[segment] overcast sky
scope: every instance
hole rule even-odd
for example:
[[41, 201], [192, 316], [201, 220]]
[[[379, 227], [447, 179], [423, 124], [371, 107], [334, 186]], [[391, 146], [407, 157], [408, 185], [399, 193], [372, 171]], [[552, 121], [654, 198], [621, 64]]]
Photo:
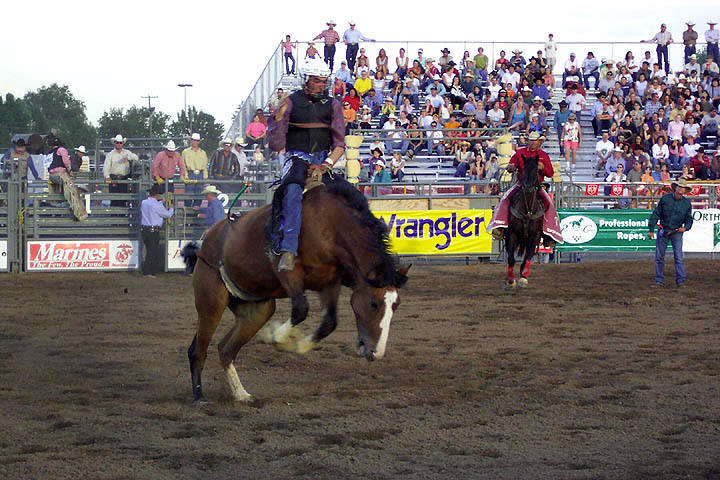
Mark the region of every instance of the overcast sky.
[[[303, 2], [279, 0], [268, 4], [251, 2], [177, 1], [173, 3], [129, 0], [123, 2], [27, 1], [8, 0], [4, 5], [3, 40], [0, 45], [0, 94], [20, 95], [50, 83], [67, 84], [76, 97], [86, 103], [89, 120], [95, 123], [108, 108], [147, 104], [142, 95], [158, 96], [152, 105], [173, 116], [183, 108], [183, 90], [175, 85], [189, 82], [188, 103], [211, 114], [228, 128], [234, 110], [247, 96], [280, 39], [290, 33], [294, 39], [308, 40], [320, 32], [329, 18], [337, 22], [341, 36], [352, 16], [363, 35], [382, 41], [445, 41], [457, 60], [466, 48], [473, 53], [481, 45], [491, 57], [494, 51], [490, 41], [539, 42], [535, 45], [519, 45], [525, 54], [534, 52], [552, 31], [557, 42], [632, 41], [652, 38], [664, 21], [679, 44], [685, 20], [693, 19], [702, 39], [709, 13], [719, 13], [716, 1], [694, 0], [677, 7], [677, 1], [655, 0], [651, 3], [610, 0], [599, 2], [520, 2], [528, 7], [515, 9], [519, 2], [484, 4], [415, 0], [364, 4], [370, 8], [351, 10], [346, 2]], [[630, 48], [639, 59], [645, 49], [642, 45], [590, 46], [586, 45], [560, 46], [559, 60], [564, 61], [572, 49], [582, 58], [590, 48], [598, 56], [612, 56], [618, 60]], [[385, 47], [393, 60], [402, 44], [367, 44], [369, 57], [374, 58], [380, 45]], [[670, 50], [671, 63], [678, 68], [682, 57], [682, 46]], [[437, 57], [443, 45], [424, 44], [426, 55]], [[414, 59], [418, 44], [409, 42], [408, 47]], [[342, 45], [336, 54], [337, 64], [346, 53]], [[495, 57], [500, 49], [515, 46], [508, 44], [495, 46]], [[35, 28], [35, 17], [47, 20]]]

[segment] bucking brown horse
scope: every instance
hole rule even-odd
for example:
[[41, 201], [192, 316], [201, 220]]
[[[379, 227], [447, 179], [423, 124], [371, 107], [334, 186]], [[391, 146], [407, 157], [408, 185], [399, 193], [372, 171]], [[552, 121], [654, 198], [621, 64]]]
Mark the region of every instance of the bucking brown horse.
[[[385, 225], [370, 212], [367, 201], [359, 191], [343, 179], [335, 179], [306, 192], [303, 199], [302, 222], [297, 261], [293, 271], [277, 273], [277, 255], [269, 254], [265, 231], [270, 214], [270, 206], [254, 210], [233, 221], [225, 219], [211, 228], [199, 249], [194, 243], [186, 246], [183, 253], [189, 271], [193, 272], [193, 283], [198, 322], [197, 332], [188, 350], [194, 402], [203, 402], [201, 376], [210, 342], [225, 309], [229, 308], [235, 314], [235, 323], [218, 345], [221, 362], [233, 399], [237, 401], [251, 401], [252, 397], [242, 386], [233, 363], [241, 347], [251, 340], [273, 315], [276, 299], [290, 297], [292, 304], [291, 318], [284, 322], [276, 321], [266, 327], [266, 339], [298, 353], [306, 353], [337, 327], [337, 299], [343, 285], [352, 288], [351, 305], [355, 315], [358, 337], [358, 351], [368, 360], [381, 359], [385, 353], [391, 319], [400, 302], [397, 290], [405, 284], [409, 267], [399, 268], [390, 252]], [[323, 307], [323, 316], [319, 328], [311, 335], [295, 341], [292, 329], [307, 317], [309, 308], [304, 294], [305, 290], [317, 291]]]

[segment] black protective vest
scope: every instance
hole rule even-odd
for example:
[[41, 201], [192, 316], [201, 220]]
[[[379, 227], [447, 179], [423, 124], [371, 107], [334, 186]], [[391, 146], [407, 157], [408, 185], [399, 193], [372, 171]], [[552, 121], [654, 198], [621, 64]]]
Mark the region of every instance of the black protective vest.
[[292, 101], [292, 109], [290, 115], [286, 143], [286, 150], [298, 150], [309, 153], [329, 150], [332, 144], [331, 128], [302, 128], [294, 127], [292, 123], [320, 123], [331, 125], [333, 110], [331, 97], [326, 97], [319, 99], [314, 99], [307, 96], [303, 90], [299, 90], [289, 96]]
[[58, 152], [58, 148], [54, 148], [52, 152], [53, 156], [53, 160], [48, 168], [49, 171], [58, 167], [62, 167], [65, 168], [65, 164], [63, 163], [62, 156], [57, 153]]

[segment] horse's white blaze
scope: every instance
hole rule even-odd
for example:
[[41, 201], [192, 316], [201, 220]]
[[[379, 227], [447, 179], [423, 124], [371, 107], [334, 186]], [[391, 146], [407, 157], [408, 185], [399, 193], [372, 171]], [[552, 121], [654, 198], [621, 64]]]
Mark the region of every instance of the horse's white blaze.
[[384, 297], [385, 303], [385, 311], [380, 323], [381, 334], [377, 344], [375, 356], [376, 359], [381, 359], [384, 355], [386, 344], [388, 338], [391, 320], [393, 315], [393, 311], [392, 307], [397, 300], [398, 294], [396, 290], [387, 290]]
[[237, 372], [233, 364], [231, 362], [225, 371], [226, 380], [231, 391], [232, 396], [235, 401], [250, 401], [252, 397], [244, 388], [238, 377]]

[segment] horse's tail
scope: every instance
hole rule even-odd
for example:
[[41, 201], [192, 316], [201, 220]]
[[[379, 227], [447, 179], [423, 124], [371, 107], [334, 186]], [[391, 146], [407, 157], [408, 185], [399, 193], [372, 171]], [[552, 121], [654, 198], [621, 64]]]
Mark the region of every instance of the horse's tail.
[[193, 241], [186, 244], [181, 251], [181, 255], [183, 259], [186, 266], [185, 272], [189, 274], [193, 273], [195, 267], [198, 259], [198, 255], [197, 254], [200, 249], [198, 243]]

